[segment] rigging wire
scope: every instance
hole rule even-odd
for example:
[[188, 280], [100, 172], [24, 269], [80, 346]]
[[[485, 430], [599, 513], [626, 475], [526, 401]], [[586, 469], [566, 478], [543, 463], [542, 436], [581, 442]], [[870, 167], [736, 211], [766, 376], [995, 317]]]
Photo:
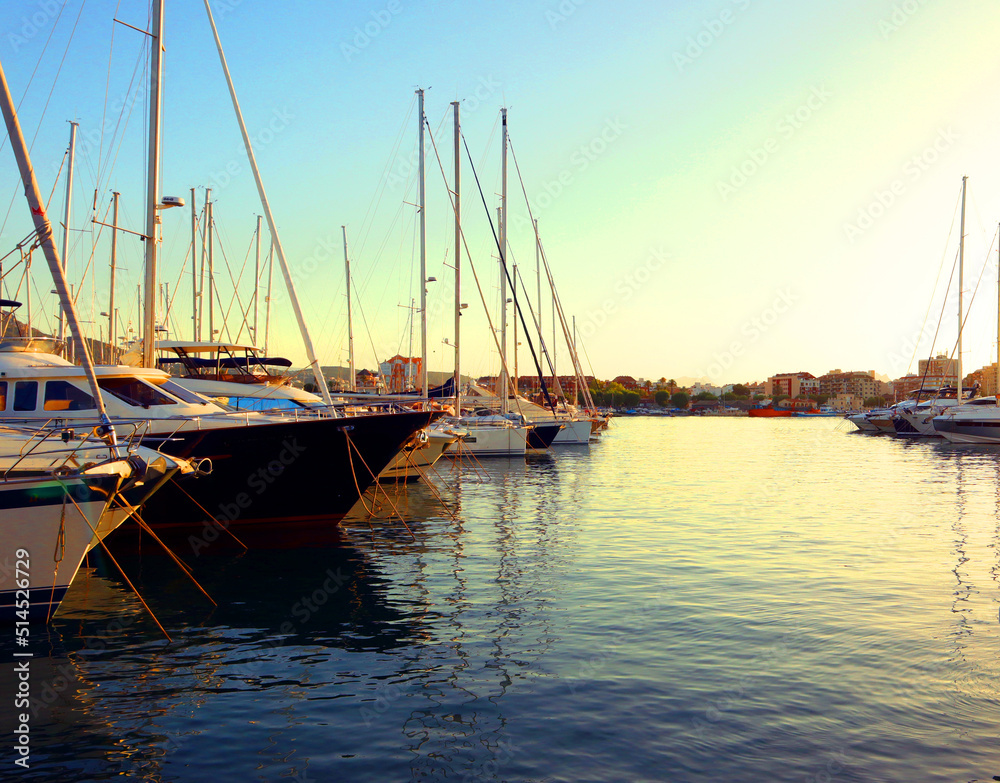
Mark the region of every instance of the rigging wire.
[[[933, 302], [944, 266], [945, 261], [948, 248], [954, 228], [961, 200], [961, 190], [960, 188], [953, 215], [952, 220], [944, 247], [942, 251], [942, 255], [938, 271], [919, 334], [923, 335], [925, 330]], [[919, 347], [919, 339], [915, 341], [912, 355], [906, 370], [906, 375], [910, 375]], [[933, 354], [933, 342], [930, 353]], [[950, 290], [951, 279], [949, 277], [949, 288]], [[954, 265], [952, 271], [952, 278], [954, 275]], [[947, 289], [944, 297], [947, 299]], [[936, 341], [937, 331], [935, 331], [935, 339]], [[940, 328], [940, 316], [939, 319], [939, 324], [938, 328]]]
[[[463, 227], [460, 232], [467, 259], [483, 305], [486, 317], [494, 343], [500, 356], [500, 361], [509, 380], [510, 375], [505, 356], [501, 352], [499, 342], [481, 284], [473, 262]], [[433, 135], [430, 135], [431, 145], [434, 151], [453, 211], [457, 214], [458, 209], [453, 191], [448, 186], [448, 180]], [[471, 155], [463, 134], [462, 140], [471, 163]], [[479, 190], [485, 206], [485, 199], [480, 186]], [[515, 401], [520, 406], [515, 389]]]
[[[534, 235], [538, 251], [543, 263], [553, 299], [553, 311], [558, 314], [559, 319], [567, 345], [570, 349], [569, 352], [574, 371], [579, 380], [582, 375], [582, 369], [579, 365], [579, 359], [574, 347], [575, 341], [570, 338], [569, 330], [554, 281], [540, 237], [522, 176], [512, 142], [508, 139], [511, 154], [528, 211], [530, 221], [534, 229]], [[591, 411], [595, 408], [594, 403], [586, 384], [582, 384], [584, 391], [583, 395], [585, 403]]]
[[[82, 12], [87, 0], [82, 0], [81, 5], [55, 75], [35, 131], [29, 146], [29, 153], [33, 150], [34, 144], [40, 131], [52, 97], [76, 31]], [[12, 197], [3, 221], [0, 225], [0, 234], [2, 234], [9, 218], [14, 202], [18, 195], [19, 189], [15, 186], [15, 192]], [[56, 28], [54, 23], [52, 33]]]

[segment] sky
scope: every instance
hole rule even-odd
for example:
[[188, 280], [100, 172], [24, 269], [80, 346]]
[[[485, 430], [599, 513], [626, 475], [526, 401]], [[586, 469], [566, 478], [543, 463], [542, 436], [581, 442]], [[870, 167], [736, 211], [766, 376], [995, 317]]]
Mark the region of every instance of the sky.
[[[566, 317], [575, 317], [583, 369], [599, 377], [704, 378], [716, 383], [752, 381], [788, 371], [871, 370], [895, 379], [928, 354], [955, 350], [959, 281], [949, 282], [958, 250], [961, 179], [967, 175], [963, 361], [968, 370], [996, 361], [996, 227], [1000, 212], [1000, 105], [993, 98], [1000, 71], [996, 48], [1000, 6], [983, 0], [686, 1], [455, 3], [213, 0], [212, 7], [308, 328], [321, 364], [347, 364], [347, 319], [341, 226], [346, 226], [353, 281], [356, 366], [370, 367], [396, 353], [420, 353], [419, 323], [411, 332], [411, 300], [419, 302], [416, 88], [424, 88], [431, 137], [425, 142], [429, 369], [451, 370], [454, 359], [453, 213], [448, 194], [453, 165], [451, 101], [461, 101], [462, 129], [483, 195], [463, 151], [462, 212], [468, 251], [462, 258], [462, 370], [472, 375], [495, 374], [499, 359], [486, 314], [499, 324], [499, 274], [492, 229], [501, 187], [500, 108], [506, 106], [513, 158], [508, 158], [508, 260], [519, 264], [528, 298], [536, 308], [534, 216]], [[91, 221], [105, 219], [112, 190], [121, 192], [121, 225], [142, 231], [145, 187], [146, 36], [112, 19], [146, 29], [150, 7], [136, 0], [5, 0], [0, 59], [15, 97], [51, 217], [62, 220], [65, 184], [57, 178], [73, 119], [79, 122], [68, 269], [87, 328], [106, 333], [110, 234]], [[201, 0], [166, 0], [161, 194], [202, 200], [211, 186], [217, 235], [215, 275], [225, 339], [253, 342], [239, 312], [253, 319], [254, 229], [261, 209]], [[190, 209], [164, 210], [161, 279], [174, 297], [166, 323], [172, 338], [191, 338]], [[31, 226], [8, 143], [0, 151], [0, 255], [12, 252]], [[306, 354], [276, 264], [267, 350], [302, 365]], [[135, 328], [143, 246], [134, 236], [121, 234], [116, 302], [121, 325]], [[44, 328], [56, 310], [40, 254], [32, 277], [35, 325]], [[562, 373], [570, 370], [561, 327], [554, 342], [548, 287], [541, 304], [544, 339]], [[5, 295], [24, 296], [15, 254], [4, 261]], [[520, 323], [519, 372], [536, 373]], [[266, 263], [260, 287], [257, 342], [263, 345]]]

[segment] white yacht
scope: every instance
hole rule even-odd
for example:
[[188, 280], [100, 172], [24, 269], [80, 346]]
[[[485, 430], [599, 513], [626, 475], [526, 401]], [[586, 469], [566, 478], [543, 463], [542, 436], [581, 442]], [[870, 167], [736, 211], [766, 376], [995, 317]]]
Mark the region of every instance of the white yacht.
[[957, 443], [1000, 443], [1000, 401], [994, 396], [987, 396], [971, 400], [959, 406], [952, 407], [933, 419], [933, 425], [937, 433], [949, 441]]
[[55, 612], [87, 553], [132, 516], [136, 506], [149, 499], [172, 474], [194, 472], [192, 464], [132, 444], [117, 457], [106, 442], [72, 432], [0, 427], [0, 539], [7, 548], [8, 567], [0, 568], [0, 622], [46, 620]]
[[[273, 522], [337, 521], [345, 515], [381, 470], [392, 461], [414, 433], [426, 427], [435, 414], [423, 411], [367, 414], [350, 417], [316, 416], [296, 417], [230, 409], [185, 388], [161, 370], [126, 366], [97, 366], [95, 372], [110, 417], [121, 438], [140, 430], [141, 443], [173, 456], [209, 458], [213, 465], [212, 476], [183, 487], [169, 481], [143, 517], [153, 525], [188, 526], [214, 521], [243, 524]], [[93, 422], [97, 412], [83, 370], [51, 352], [51, 340], [17, 338], [0, 341], [0, 424], [53, 421], [69, 425]]]

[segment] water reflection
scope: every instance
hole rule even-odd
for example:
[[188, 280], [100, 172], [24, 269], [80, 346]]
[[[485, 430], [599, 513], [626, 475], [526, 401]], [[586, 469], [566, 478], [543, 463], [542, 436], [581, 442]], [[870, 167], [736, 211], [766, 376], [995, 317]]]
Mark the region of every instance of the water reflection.
[[[218, 606], [212, 606], [179, 569], [147, 540], [120, 538], [115, 556], [174, 639], [168, 644], [110, 563], [96, 555], [72, 589], [43, 641], [36, 635], [33, 675], [52, 700], [33, 715], [34, 759], [28, 780], [99, 781], [126, 774], [149, 780], [282, 779], [325, 780], [336, 774], [372, 779], [473, 777], [491, 779], [515, 757], [507, 704], [512, 693], [529, 690], [555, 637], [551, 628], [552, 596], [576, 531], [566, 500], [581, 490], [560, 471], [559, 459], [492, 460], [473, 471], [461, 467], [437, 480], [435, 491], [422, 485], [390, 486], [351, 513], [331, 544], [302, 548], [250, 548], [214, 546], [184, 560]], [[0, 687], [8, 688], [13, 669], [0, 666]], [[10, 661], [10, 651], [0, 643], [0, 656]]]

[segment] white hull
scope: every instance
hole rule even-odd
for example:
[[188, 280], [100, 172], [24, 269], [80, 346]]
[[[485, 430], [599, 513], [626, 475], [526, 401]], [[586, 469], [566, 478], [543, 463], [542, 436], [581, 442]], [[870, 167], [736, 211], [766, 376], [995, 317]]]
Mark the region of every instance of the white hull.
[[446, 452], [446, 456], [459, 457], [469, 454], [479, 458], [486, 456], [524, 456], [527, 448], [527, 427], [503, 427], [464, 425], [460, 427], [467, 433], [453, 448]]
[[24, 619], [17, 611], [27, 609], [30, 619], [46, 619], [54, 612], [77, 572], [86, 553], [125, 519], [125, 513], [118, 511], [109, 514], [109, 489], [113, 493], [115, 478], [95, 481], [75, 477], [62, 479], [44, 478], [11, 480], [0, 484], [0, 539], [6, 547], [10, 568], [0, 568], [0, 616], [4, 619]]
[[860, 431], [872, 433], [879, 431], [877, 427], [869, 421], [865, 414], [856, 414], [851, 416], [847, 417], [849, 421], [855, 425]]
[[444, 453], [456, 443], [458, 436], [454, 434], [439, 431], [429, 430], [427, 434], [427, 440], [419, 444], [414, 448], [404, 447], [389, 466], [384, 469], [379, 475], [379, 480], [401, 480], [406, 481], [419, 479], [422, 473], [432, 467]]
[[1000, 444], [1000, 436], [983, 436], [952, 432], [939, 432], [940, 435], [950, 442], [962, 444]]
[[592, 427], [592, 422], [588, 419], [577, 420], [561, 419], [557, 419], [556, 422], [565, 424], [564, 429], [560, 431], [554, 440], [552, 445], [588, 445], [591, 439]]

